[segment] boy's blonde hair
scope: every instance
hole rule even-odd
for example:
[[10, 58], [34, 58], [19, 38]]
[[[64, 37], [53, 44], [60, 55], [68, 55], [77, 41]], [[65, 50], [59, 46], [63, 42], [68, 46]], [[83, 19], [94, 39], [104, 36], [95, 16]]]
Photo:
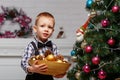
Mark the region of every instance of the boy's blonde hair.
[[35, 23], [35, 25], [37, 25], [39, 18], [43, 16], [48, 18], [52, 18], [55, 26], [55, 20], [53, 15], [48, 12], [41, 12], [43, 13], [39, 13], [36, 18]]

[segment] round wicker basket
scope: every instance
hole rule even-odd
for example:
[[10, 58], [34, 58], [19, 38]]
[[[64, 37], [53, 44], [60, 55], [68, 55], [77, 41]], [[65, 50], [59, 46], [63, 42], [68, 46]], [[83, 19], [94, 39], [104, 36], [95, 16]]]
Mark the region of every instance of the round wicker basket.
[[[69, 68], [71, 64], [67, 62], [68, 63], [54, 61], [53, 61], [40, 60], [39, 59], [38, 64], [44, 63], [48, 66], [48, 70], [45, 72], [40, 72], [40, 74], [53, 75], [53, 76], [66, 73], [66, 72]], [[33, 64], [34, 60], [30, 60], [29, 63], [31, 66]]]

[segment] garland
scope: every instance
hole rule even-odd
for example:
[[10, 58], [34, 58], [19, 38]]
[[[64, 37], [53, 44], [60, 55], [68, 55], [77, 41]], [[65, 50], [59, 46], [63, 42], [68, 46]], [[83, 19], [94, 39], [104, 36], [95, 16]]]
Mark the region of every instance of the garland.
[[19, 10], [19, 12], [16, 8], [12, 7], [14, 8], [6, 7], [1, 6], [1, 9], [4, 11], [0, 13], [0, 30], [1, 28], [4, 24], [6, 20], [12, 21], [10, 22], [13, 23], [18, 23], [18, 24], [20, 28], [19, 30], [15, 30], [12, 32], [9, 30], [6, 31], [2, 33], [1, 31], [0, 33], [0, 38], [10, 38], [23, 37], [27, 37], [31, 35], [32, 34], [32, 30], [30, 24], [32, 20], [31, 19], [31, 18], [26, 15], [22, 9]]

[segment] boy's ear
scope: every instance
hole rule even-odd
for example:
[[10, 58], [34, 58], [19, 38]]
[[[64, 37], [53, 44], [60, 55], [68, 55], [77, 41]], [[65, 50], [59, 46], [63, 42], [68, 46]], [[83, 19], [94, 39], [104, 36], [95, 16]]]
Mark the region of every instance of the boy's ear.
[[37, 26], [33, 26], [32, 28], [35, 33], [37, 32]]

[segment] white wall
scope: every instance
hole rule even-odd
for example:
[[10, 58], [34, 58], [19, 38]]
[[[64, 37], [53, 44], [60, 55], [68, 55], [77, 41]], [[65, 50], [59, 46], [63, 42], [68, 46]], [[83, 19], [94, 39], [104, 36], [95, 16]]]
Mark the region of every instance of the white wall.
[[[39, 12], [46, 11], [50, 12], [51, 13], [55, 16], [56, 21], [55, 30], [54, 34], [51, 39], [57, 44], [60, 50], [61, 54], [69, 56], [72, 49], [73, 45], [75, 41], [75, 32], [77, 28], [78, 28], [86, 21], [88, 13], [85, 9], [85, 6], [86, 0], [1, 0], [0, 3], [0, 5], [2, 5], [5, 7], [11, 7], [13, 6], [19, 9], [20, 8], [22, 8], [24, 12], [25, 11], [27, 15], [31, 17], [33, 21], [32, 22], [33, 25], [34, 21], [34, 20], [36, 16]], [[25, 74], [23, 70], [21, 69], [20, 64], [21, 56], [25, 47], [28, 43], [28, 42], [32, 40], [31, 38], [27, 39], [21, 39], [16, 38], [18, 39], [0, 39], [0, 80], [24, 80]], [[66, 37], [65, 39], [55, 39], [59, 29], [62, 25], [64, 28], [65, 33]], [[61, 79], [58, 80], [68, 80], [65, 77]], [[1, 9], [0, 12], [2, 11]], [[11, 26], [10, 24], [9, 26]], [[55, 79], [57, 80], [59, 79]], [[5, 27], [5, 24], [4, 25]]]
[[[80, 27], [86, 20], [87, 18], [87, 14], [88, 16], [86, 9], [85, 11], [85, 6], [86, 0], [1, 0], [0, 3], [0, 5], [3, 5], [5, 7], [15, 7], [19, 10], [21, 7], [25, 13], [33, 19], [32, 22], [32, 24], [34, 24], [34, 20], [36, 16], [39, 12], [46, 11], [50, 12], [51, 13], [55, 16], [56, 22], [55, 28], [56, 28], [54, 33], [53, 38], [55, 38], [58, 32], [59, 28], [59, 27], [63, 26], [64, 28], [64, 30], [66, 34], [66, 38], [68, 38], [70, 40], [74, 39], [75, 35], [75, 32], [76, 28]], [[2, 11], [1, 8], [0, 10]], [[11, 26], [10, 24], [9, 26]]]

